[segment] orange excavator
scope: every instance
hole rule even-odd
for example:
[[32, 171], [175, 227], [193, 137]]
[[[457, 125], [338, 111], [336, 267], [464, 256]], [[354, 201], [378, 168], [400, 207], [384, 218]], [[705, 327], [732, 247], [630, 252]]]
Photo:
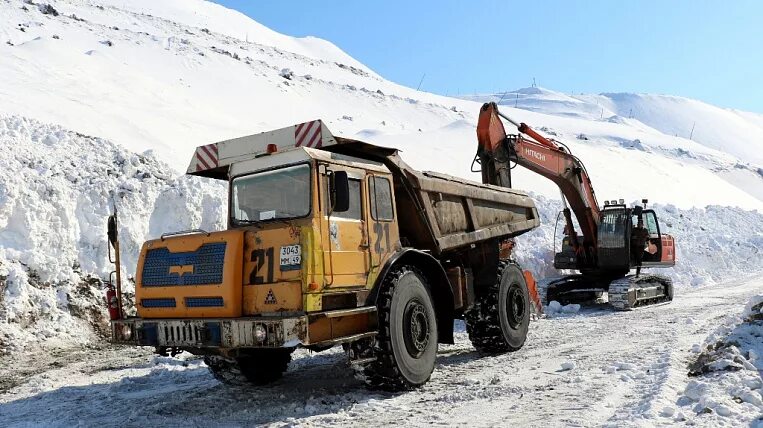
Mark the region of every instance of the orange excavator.
[[[587, 171], [582, 162], [563, 143], [544, 137], [524, 123], [518, 123], [500, 112], [495, 102], [482, 105], [477, 125], [478, 149], [473, 165], [479, 163], [483, 183], [511, 188], [511, 172], [514, 166], [520, 165], [553, 181], [560, 189], [563, 203], [564, 235], [560, 251], [555, 253], [554, 268], [561, 270], [573, 270], [578, 272], [549, 282], [541, 289], [541, 299], [546, 303], [556, 300], [565, 303], [596, 298], [607, 292], [609, 303], [615, 308], [625, 310], [636, 307], [672, 301], [673, 287], [670, 278], [661, 275], [640, 273], [642, 268], [675, 266], [675, 242], [673, 237], [660, 231], [656, 211], [646, 208], [647, 200], [643, 198], [642, 205], [627, 206], [622, 199], [609, 201], [599, 206]], [[516, 127], [519, 134], [507, 135], [501, 117]], [[573, 213], [579, 228], [579, 234], [573, 220]]]

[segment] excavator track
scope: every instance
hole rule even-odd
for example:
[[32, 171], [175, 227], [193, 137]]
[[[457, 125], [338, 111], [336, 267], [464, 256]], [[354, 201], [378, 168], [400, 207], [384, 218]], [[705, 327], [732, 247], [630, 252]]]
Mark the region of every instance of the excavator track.
[[544, 306], [548, 305], [550, 301], [556, 300], [563, 304], [574, 303], [583, 303], [597, 301], [606, 290], [609, 303], [616, 310], [631, 310], [637, 308], [659, 304], [669, 303], [673, 297], [673, 287], [671, 279], [665, 276], [650, 274], [629, 275], [611, 282], [608, 287], [582, 275], [573, 275], [538, 284], [541, 301]]
[[604, 292], [606, 292], [606, 288], [581, 275], [571, 275], [560, 278], [557, 278], [550, 281], [539, 282], [537, 285], [542, 305], [546, 306], [552, 301], [557, 301], [562, 304], [591, 302], [599, 300]]
[[648, 274], [646, 275], [629, 275], [617, 280], [611, 282], [609, 286], [608, 295], [610, 305], [619, 310], [631, 310], [636, 308], [670, 302], [673, 298], [673, 285], [671, 279], [660, 275]]

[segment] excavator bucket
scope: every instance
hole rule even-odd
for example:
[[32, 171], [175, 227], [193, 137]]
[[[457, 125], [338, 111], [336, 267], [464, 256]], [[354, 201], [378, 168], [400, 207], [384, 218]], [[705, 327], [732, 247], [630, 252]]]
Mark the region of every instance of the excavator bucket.
[[525, 269], [523, 272], [529, 292], [532, 310], [536, 318], [540, 318], [543, 313], [543, 309], [538, 291], [536, 282], [531, 272]]

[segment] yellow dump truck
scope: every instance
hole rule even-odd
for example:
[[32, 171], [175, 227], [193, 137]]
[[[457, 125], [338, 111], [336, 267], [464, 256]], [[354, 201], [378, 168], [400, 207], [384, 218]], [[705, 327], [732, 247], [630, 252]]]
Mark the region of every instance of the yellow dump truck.
[[[123, 316], [120, 283], [116, 284], [112, 330], [115, 343], [155, 347], [160, 354], [185, 351], [204, 356], [212, 373], [221, 380], [265, 383], [280, 378], [297, 346], [319, 351], [341, 344], [352, 362], [362, 367], [369, 384], [389, 389], [406, 389], [426, 383], [434, 368], [438, 343], [453, 343], [454, 319], [464, 319], [470, 339], [478, 350], [491, 353], [517, 350], [525, 343], [531, 308], [526, 274], [513, 262], [499, 259], [499, 242], [537, 227], [540, 221], [533, 201], [523, 192], [430, 172], [419, 172], [406, 165], [395, 150], [332, 135], [321, 120], [198, 147], [186, 173], [226, 181], [229, 187], [228, 230], [212, 232], [198, 230], [170, 233], [143, 244], [136, 270], [135, 317]], [[109, 235], [111, 245], [119, 248], [114, 226]]]

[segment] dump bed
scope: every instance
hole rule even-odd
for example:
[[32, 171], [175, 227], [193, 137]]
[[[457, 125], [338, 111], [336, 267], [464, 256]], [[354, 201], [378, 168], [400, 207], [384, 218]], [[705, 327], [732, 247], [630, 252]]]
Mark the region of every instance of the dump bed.
[[[410, 181], [417, 194], [418, 201], [425, 214], [430, 236], [417, 236], [421, 243], [430, 241], [434, 244], [432, 250], [439, 253], [494, 238], [517, 236], [540, 226], [538, 214], [533, 200], [524, 193], [515, 190], [480, 184], [433, 172], [411, 173]], [[410, 210], [416, 209], [414, 203], [406, 207], [402, 203], [398, 202], [403, 210], [399, 209], [401, 218], [414, 218], [414, 212], [404, 213], [404, 209]], [[401, 229], [405, 229], [407, 225], [401, 224]]]
[[416, 171], [401, 159], [396, 149], [377, 146], [356, 140], [332, 135], [322, 120], [315, 120], [275, 130], [198, 147], [187, 170], [188, 174], [228, 180], [230, 165], [259, 157], [272, 151], [287, 151], [302, 147], [308, 147], [384, 163], [393, 173], [400, 234], [407, 242], [402, 243], [438, 254], [495, 238], [516, 236], [539, 226], [538, 214], [533, 200], [523, 191], [487, 185], [437, 173]]
[[514, 189], [478, 183], [460, 178], [429, 171], [421, 172], [410, 167], [400, 157], [397, 150], [339, 137], [335, 137], [338, 144], [324, 148], [330, 151], [338, 152], [384, 163], [393, 174], [400, 233], [401, 237], [408, 239], [408, 245], [439, 254], [495, 238], [518, 236], [539, 226], [539, 217], [533, 200], [524, 192]]

